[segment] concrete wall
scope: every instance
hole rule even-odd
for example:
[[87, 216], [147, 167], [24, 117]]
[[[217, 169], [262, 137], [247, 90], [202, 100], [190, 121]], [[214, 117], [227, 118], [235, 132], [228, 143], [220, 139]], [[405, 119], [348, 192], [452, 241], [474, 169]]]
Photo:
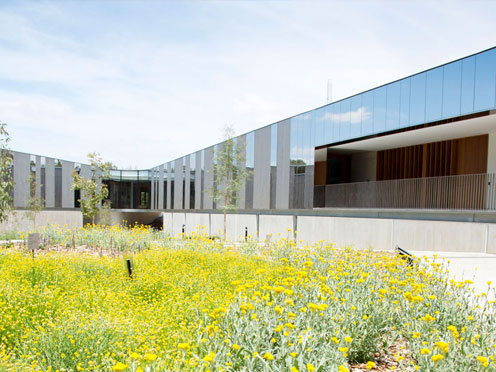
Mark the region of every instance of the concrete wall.
[[[83, 226], [83, 217], [81, 211], [61, 211], [45, 210], [39, 212], [36, 217], [36, 228], [39, 228], [43, 226], [55, 224], [56, 225], [65, 226], [68, 228], [77, 228]], [[18, 231], [28, 231], [34, 229], [33, 221], [26, 216], [28, 212], [24, 210], [15, 210], [10, 213], [7, 221], [0, 224], [0, 231], [9, 231], [13, 230]]]
[[164, 212], [163, 215], [163, 231], [167, 233], [171, 234], [172, 230], [172, 225], [173, 213], [169, 212]]
[[30, 186], [28, 180], [30, 173], [30, 155], [25, 153], [13, 152], [13, 168], [14, 172], [13, 179], [14, 183], [13, 194], [13, 203], [14, 207], [26, 207], [28, 200], [30, 197]]
[[210, 234], [209, 230], [210, 222], [210, 215], [206, 213], [186, 213], [185, 224], [185, 231], [189, 234], [193, 232], [200, 233], [200, 232]]
[[75, 208], [74, 195], [74, 191], [70, 189], [73, 183], [73, 179], [72, 175], [74, 170], [74, 162], [65, 161], [61, 161], [62, 167], [62, 208]]
[[[257, 226], [257, 216], [250, 214], [228, 214], [226, 217], [226, 231], [227, 239], [235, 241], [239, 241], [244, 239], [245, 231], [245, 227], [247, 227], [249, 236], [256, 238]], [[219, 236], [223, 234], [224, 220], [223, 214], [211, 214], [211, 235], [219, 235]]]
[[276, 209], [289, 209], [289, 185], [290, 177], [289, 173], [290, 167], [290, 162], [289, 158], [290, 150], [290, 120], [288, 119], [278, 123], [278, 128], [277, 132], [278, 137], [277, 144], [277, 171], [276, 177], [277, 181], [276, 196]]
[[182, 209], [183, 179], [183, 159], [181, 158], [175, 160], [174, 165], [174, 172], [175, 170], [174, 177], [174, 209]]
[[55, 207], [55, 174], [54, 159], [46, 157], [45, 162], [45, 205], [47, 208], [51, 208]]
[[391, 237], [392, 227], [391, 220], [385, 219], [363, 218], [329, 217], [299, 216], [297, 219], [297, 241], [303, 244], [312, 244], [319, 241], [324, 241], [334, 243], [338, 246], [353, 246], [363, 249], [391, 249]]
[[259, 238], [262, 242], [266, 239], [267, 235], [272, 235], [272, 239], [287, 238], [293, 238], [294, 224], [294, 217], [289, 215], [285, 216], [281, 215], [259, 215]]
[[[444, 221], [348, 217], [275, 215], [256, 214], [227, 214], [227, 237], [232, 240], [242, 240], [244, 236], [244, 230], [247, 226], [249, 235], [263, 242], [269, 235], [273, 241], [283, 238], [294, 238], [293, 230], [297, 230], [296, 241], [302, 245], [312, 245], [317, 242], [322, 241], [333, 243], [338, 247], [349, 246], [360, 249], [391, 250], [397, 245], [404, 249], [411, 251], [488, 253], [496, 254], [496, 223]], [[196, 230], [199, 226], [205, 226], [204, 231], [211, 235], [221, 235], [223, 228], [223, 215], [219, 213], [183, 213], [164, 213], [164, 229], [176, 235], [181, 233], [182, 224], [186, 225], [186, 234]]]
[[159, 171], [158, 190], [158, 204], [157, 208], [159, 209], [163, 209], [164, 207], [164, 166], [163, 164], [159, 166]]

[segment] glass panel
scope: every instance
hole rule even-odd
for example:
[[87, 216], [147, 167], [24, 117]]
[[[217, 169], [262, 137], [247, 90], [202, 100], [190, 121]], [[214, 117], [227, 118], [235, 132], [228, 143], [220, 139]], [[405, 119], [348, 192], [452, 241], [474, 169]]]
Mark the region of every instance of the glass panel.
[[271, 154], [271, 166], [276, 166], [277, 164], [277, 130], [278, 128], [277, 123], [271, 126], [271, 150], [270, 148]]
[[331, 115], [332, 135], [332, 142], [338, 142], [339, 140], [340, 115], [340, 103], [336, 103], [331, 106]]
[[325, 139], [325, 116], [326, 108], [324, 107], [314, 111], [311, 113], [314, 118], [315, 124], [315, 138], [314, 142], [315, 146], [320, 146], [326, 144]]
[[350, 138], [350, 128], [351, 106], [351, 99], [346, 99], [342, 101], [341, 100], [340, 109], [340, 126], [339, 137], [340, 141], [347, 140]]
[[249, 168], [253, 169], [254, 165], [254, 132], [251, 132], [246, 135], [246, 167]]
[[494, 49], [476, 56], [475, 87], [474, 111], [478, 111], [491, 109], [495, 107], [496, 81], [496, 49]]
[[461, 85], [462, 62], [458, 61], [444, 66], [443, 91], [443, 106], [442, 117], [445, 118], [460, 116]]
[[138, 174], [139, 180], [149, 180], [150, 178], [150, 172], [147, 170], [141, 170], [137, 172], [139, 173]]
[[307, 114], [309, 118], [310, 130], [310, 135], [308, 139], [306, 150], [306, 161], [307, 165], [313, 165], [314, 163], [314, 156], [315, 140], [316, 126], [315, 115], [312, 114], [314, 113], [310, 113], [308, 114]]
[[304, 134], [304, 125], [302, 115], [297, 116], [298, 128], [298, 132], [297, 136], [298, 140], [298, 153], [297, 160], [298, 160], [302, 161], [304, 156], [304, 139], [305, 141]]
[[425, 121], [425, 84], [426, 74], [422, 73], [411, 77], [411, 88], [410, 92], [411, 96], [410, 103], [410, 125], [413, 125], [421, 123]]
[[291, 118], [290, 121], [290, 161], [292, 160], [296, 160], [297, 154], [297, 129], [296, 118]]
[[323, 110], [324, 132], [325, 137], [324, 144], [328, 144], [332, 142], [333, 142], [333, 128], [331, 119], [332, 113], [332, 107], [331, 105], [327, 105]]
[[474, 89], [475, 67], [475, 57], [471, 57], [463, 60], [462, 63], [462, 73], [461, 96], [461, 115], [473, 112], [474, 96]]
[[401, 86], [400, 82], [396, 82], [387, 86], [387, 104], [386, 127], [387, 130], [393, 130], [399, 128], [399, 118], [400, 106], [401, 90]]
[[110, 170], [109, 175], [109, 179], [113, 180], [120, 181], [121, 177], [121, 171], [119, 170]]
[[351, 98], [351, 111], [350, 122], [351, 126], [350, 133], [350, 137], [353, 138], [359, 137], [361, 134], [361, 130], [362, 110], [363, 112], [362, 103], [362, 95], [358, 95]]
[[431, 70], [426, 73], [426, 121], [433, 121], [441, 119], [442, 105], [442, 98], [443, 76], [443, 67]]
[[301, 116], [302, 121], [302, 136], [303, 140], [301, 157], [305, 163], [307, 163], [308, 153], [308, 149], [310, 145], [310, 142], [312, 130], [312, 125], [311, 118], [309, 114], [305, 114]]
[[374, 98], [373, 91], [369, 91], [362, 94], [362, 105], [363, 109], [362, 116], [362, 136], [370, 135], [373, 131], [373, 122], [374, 102]]
[[377, 133], [384, 132], [386, 127], [385, 125], [386, 119], [386, 104], [387, 92], [386, 87], [381, 87], [374, 90], [374, 106], [373, 133]]
[[400, 81], [401, 97], [400, 104], [400, 115], [399, 117], [400, 127], [405, 127], [409, 125], [410, 100], [410, 78]]
[[132, 170], [125, 170], [121, 171], [121, 176], [122, 180], [137, 180], [138, 178], [138, 171]]

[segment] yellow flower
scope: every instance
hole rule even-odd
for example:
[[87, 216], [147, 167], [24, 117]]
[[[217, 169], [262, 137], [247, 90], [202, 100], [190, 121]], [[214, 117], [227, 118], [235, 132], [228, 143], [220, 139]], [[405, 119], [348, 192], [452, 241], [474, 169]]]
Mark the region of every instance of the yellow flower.
[[349, 350], [348, 347], [339, 347], [338, 350], [343, 353], [349, 352], [347, 351]]
[[240, 346], [236, 344], [233, 344], [232, 347], [233, 349], [238, 350], [240, 349]]
[[131, 352], [130, 357], [133, 359], [138, 359], [140, 358], [140, 354], [135, 352]]
[[374, 362], [370, 361], [368, 361], [367, 364], [367, 369], [371, 369], [375, 367], [376, 365]]
[[146, 353], [144, 356], [144, 360], [147, 361], [152, 362], [156, 360], [157, 359], [157, 355], [156, 355], [152, 353]]
[[348, 368], [344, 367], [346, 366], [340, 365], [338, 368], [338, 372], [349, 372]]
[[264, 354], [264, 358], [268, 360], [273, 360], [274, 358], [274, 356], [269, 352], [267, 352]]
[[211, 362], [213, 361], [216, 354], [215, 353], [211, 351], [208, 355], [203, 358], [204, 361], [207, 362]]
[[421, 354], [424, 355], [428, 355], [432, 352], [427, 348], [422, 348], [420, 351]]
[[191, 347], [190, 346], [188, 343], [179, 343], [178, 346], [179, 349], [186, 351], [190, 350]]
[[299, 372], [299, 370], [294, 366], [290, 368], [290, 372]]
[[449, 344], [445, 342], [441, 341], [437, 342], [435, 344], [439, 349], [445, 353], [447, 353], [449, 350]]
[[436, 362], [440, 361], [440, 360], [444, 359], [444, 356], [439, 354], [435, 355], [433, 355], [432, 358], [433, 361]]
[[312, 372], [316, 370], [316, 369], [311, 363], [307, 363], [306, 367], [308, 372]]
[[127, 365], [120, 362], [119, 362], [113, 366], [112, 369], [114, 371], [123, 371], [127, 369]]
[[477, 361], [481, 363], [484, 367], [487, 367], [488, 365], [488, 358], [487, 358], [483, 356], [477, 356]]
[[345, 342], [350, 343], [353, 341], [353, 338], [349, 337], [345, 337]]

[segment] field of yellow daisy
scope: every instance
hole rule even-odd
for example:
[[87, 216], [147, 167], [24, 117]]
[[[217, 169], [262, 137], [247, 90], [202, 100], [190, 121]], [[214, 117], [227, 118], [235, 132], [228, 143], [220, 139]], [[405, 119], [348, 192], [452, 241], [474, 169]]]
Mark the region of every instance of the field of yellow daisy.
[[[476, 297], [470, 290], [470, 283], [448, 280], [444, 263], [417, 258], [412, 265], [388, 253], [361, 251], [320, 242], [310, 247], [298, 247], [294, 241], [284, 239], [262, 246], [253, 241], [235, 244], [210, 239], [200, 231], [190, 236], [173, 237], [139, 226], [132, 228], [90, 226], [83, 229], [46, 228], [42, 231], [43, 247], [33, 254], [24, 248], [3, 248], [0, 253], [0, 371], [258, 371], [318, 372], [375, 371], [496, 371], [496, 344], [495, 305], [483, 295]], [[130, 277], [127, 264], [128, 259], [133, 270]]]

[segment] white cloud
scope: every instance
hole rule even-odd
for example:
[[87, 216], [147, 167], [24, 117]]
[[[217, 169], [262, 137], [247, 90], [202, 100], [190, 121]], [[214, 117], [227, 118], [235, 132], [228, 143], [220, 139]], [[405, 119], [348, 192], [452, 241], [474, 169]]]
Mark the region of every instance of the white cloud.
[[343, 121], [348, 121], [352, 124], [356, 124], [369, 119], [371, 116], [371, 112], [365, 107], [361, 107], [356, 110], [342, 113], [337, 113], [325, 112], [324, 119], [334, 123], [339, 123]]
[[[138, 2], [82, 3], [9, 3], [0, 7], [0, 120], [7, 122], [13, 138], [12, 147], [17, 150], [82, 161], [89, 151], [100, 151], [104, 157], [122, 166], [150, 167], [216, 143], [223, 125], [233, 122], [239, 134], [325, 104], [327, 78], [333, 78], [335, 100], [496, 44], [492, 18], [496, 5], [486, 2], [458, 3], [329, 2], [220, 2], [192, 3], [160, 2], [143, 4]], [[349, 113], [352, 121], [370, 114], [362, 108]]]

